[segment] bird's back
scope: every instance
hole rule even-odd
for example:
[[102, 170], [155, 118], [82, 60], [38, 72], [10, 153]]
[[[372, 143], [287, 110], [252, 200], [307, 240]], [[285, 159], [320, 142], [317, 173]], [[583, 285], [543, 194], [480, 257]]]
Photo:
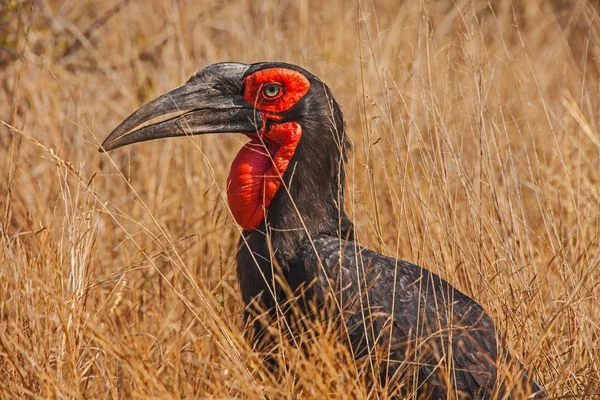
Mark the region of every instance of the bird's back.
[[382, 381], [395, 380], [411, 383], [407, 390], [414, 390], [431, 398], [492, 398], [507, 392], [521, 391], [525, 393], [539, 389], [534, 382], [529, 383], [526, 373], [521, 371], [522, 377], [513, 390], [497, 383], [497, 366], [505, 364], [509, 356], [499, 356], [497, 332], [492, 321], [479, 304], [430, 271], [411, 263], [385, 256], [351, 242], [328, 236], [319, 236], [305, 243], [298, 251], [297, 260], [290, 265], [290, 269], [298, 268], [306, 271], [307, 278], [314, 280], [319, 292], [335, 294], [335, 307], [340, 311], [356, 358], [379, 357], [386, 362], [378, 364]]

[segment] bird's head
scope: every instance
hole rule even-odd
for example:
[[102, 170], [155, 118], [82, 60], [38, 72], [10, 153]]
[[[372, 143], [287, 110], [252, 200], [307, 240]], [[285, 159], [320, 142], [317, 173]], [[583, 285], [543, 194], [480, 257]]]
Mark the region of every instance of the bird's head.
[[[239, 152], [232, 164], [227, 187], [228, 203], [236, 220], [245, 230], [254, 230], [264, 221], [266, 212], [285, 178], [296, 174], [293, 180], [312, 179], [316, 190], [332, 191], [330, 181], [340, 182], [340, 171], [347, 145], [343, 130], [342, 113], [326, 85], [309, 72], [295, 65], [274, 62], [249, 64], [227, 62], [210, 65], [198, 71], [184, 84], [156, 98], [134, 112], [115, 128], [102, 144], [100, 151], [109, 151], [129, 144], [161, 138], [212, 133], [241, 133], [249, 137], [250, 141]], [[164, 121], [140, 127], [144, 123], [172, 113], [180, 114]]]

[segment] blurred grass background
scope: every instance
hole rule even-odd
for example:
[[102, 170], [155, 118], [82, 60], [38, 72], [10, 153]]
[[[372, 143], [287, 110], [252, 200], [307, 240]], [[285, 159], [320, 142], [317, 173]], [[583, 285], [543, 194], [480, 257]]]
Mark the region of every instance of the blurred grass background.
[[270, 377], [242, 338], [242, 303], [235, 278], [234, 254], [239, 233], [223, 199], [228, 166], [244, 140], [234, 135], [166, 140], [128, 147], [107, 155], [96, 152], [100, 142], [120, 121], [144, 102], [180, 84], [203, 65], [221, 61], [286, 61], [305, 67], [327, 83], [344, 109], [347, 132], [355, 146], [349, 161], [347, 210], [356, 222], [360, 243], [429, 268], [481, 303], [497, 324], [505, 342], [556, 398], [592, 398], [600, 395], [600, 181], [600, 3], [591, 0], [433, 1], [261, 1], [111, 0], [99, 1], [47, 0], [5, 0], [0, 3], [0, 387], [0, 398], [386, 398], [389, 391], [367, 387], [339, 345], [324, 337], [316, 340], [309, 356], [290, 348], [281, 377]]

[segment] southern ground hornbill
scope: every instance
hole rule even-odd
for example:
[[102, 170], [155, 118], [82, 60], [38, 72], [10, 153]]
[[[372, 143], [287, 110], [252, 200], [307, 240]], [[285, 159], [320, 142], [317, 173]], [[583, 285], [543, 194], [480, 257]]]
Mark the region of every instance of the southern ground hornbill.
[[[523, 394], [542, 399], [543, 391], [499, 344], [497, 329], [480, 305], [431, 272], [411, 263], [385, 256], [360, 246], [353, 239], [352, 223], [344, 212], [344, 165], [349, 144], [345, 135], [342, 113], [328, 87], [311, 73], [295, 65], [270, 62], [249, 65], [240, 63], [220, 63], [207, 66], [193, 75], [188, 82], [141, 107], [121, 123], [102, 144], [101, 151], [108, 151], [129, 144], [158, 138], [213, 133], [242, 133], [250, 139], [233, 160], [228, 180], [227, 198], [233, 217], [243, 229], [237, 256], [237, 272], [243, 299], [246, 304], [245, 320], [253, 326], [252, 337], [256, 345], [273, 346], [274, 337], [268, 337], [266, 325], [279, 315], [285, 315], [293, 336], [302, 324], [294, 320], [321, 318], [338, 321], [355, 357], [359, 359], [384, 350], [385, 367], [379, 369], [382, 381], [396, 379], [426, 398], [521, 398]], [[517, 378], [504, 380], [500, 377], [509, 363], [521, 371]], [[184, 112], [172, 118], [139, 128], [142, 123], [175, 112]], [[260, 308], [268, 318], [254, 318]]]

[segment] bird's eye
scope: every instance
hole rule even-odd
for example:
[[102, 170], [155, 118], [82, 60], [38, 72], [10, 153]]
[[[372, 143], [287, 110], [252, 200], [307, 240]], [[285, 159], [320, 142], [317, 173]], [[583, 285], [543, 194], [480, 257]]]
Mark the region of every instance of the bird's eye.
[[282, 90], [281, 86], [278, 84], [268, 84], [264, 86], [263, 91], [264, 96], [268, 99], [272, 99], [280, 95], [280, 94]]

